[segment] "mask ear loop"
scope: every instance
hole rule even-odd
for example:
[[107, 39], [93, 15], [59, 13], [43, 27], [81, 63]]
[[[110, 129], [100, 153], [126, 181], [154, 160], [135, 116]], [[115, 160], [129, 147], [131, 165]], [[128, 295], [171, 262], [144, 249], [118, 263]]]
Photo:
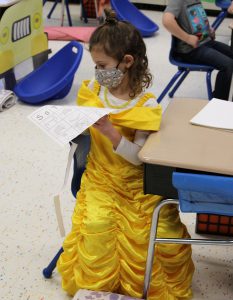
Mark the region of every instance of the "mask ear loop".
[[[118, 62], [118, 63], [115, 68], [118, 69], [119, 66], [122, 61], [123, 61], [124, 57]], [[96, 64], [95, 66], [95, 70], [99, 69], [98, 68]], [[124, 72], [122, 73], [125, 73], [127, 72], [127, 70]]]

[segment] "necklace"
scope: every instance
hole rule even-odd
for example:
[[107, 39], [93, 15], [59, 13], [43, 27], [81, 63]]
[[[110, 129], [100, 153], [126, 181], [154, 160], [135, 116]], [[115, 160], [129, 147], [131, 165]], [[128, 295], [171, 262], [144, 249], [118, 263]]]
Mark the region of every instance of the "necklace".
[[108, 89], [105, 87], [104, 94], [104, 99], [108, 106], [109, 107], [117, 109], [122, 108], [124, 108], [128, 106], [128, 105], [131, 101], [131, 99], [130, 99], [123, 104], [118, 106], [114, 105], [111, 104], [107, 96]]

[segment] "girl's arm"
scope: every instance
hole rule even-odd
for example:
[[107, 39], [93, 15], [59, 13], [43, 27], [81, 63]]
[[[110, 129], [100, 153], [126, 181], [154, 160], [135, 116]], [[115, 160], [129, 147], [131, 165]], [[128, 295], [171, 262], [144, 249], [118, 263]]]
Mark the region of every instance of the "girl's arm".
[[132, 142], [123, 136], [117, 131], [109, 120], [107, 116], [104, 116], [96, 122], [96, 123], [92, 126], [98, 130], [109, 139], [112, 143], [114, 152], [122, 157], [131, 163], [135, 165], [139, 165], [143, 163], [138, 159], [138, 153], [145, 142], [150, 132], [146, 131], [142, 131], [138, 130], [136, 131], [134, 141]]
[[138, 153], [141, 149], [145, 142], [150, 132], [149, 131], [145, 131], [137, 130], [135, 134], [135, 137], [133, 142], [130, 142], [129, 140], [124, 137], [122, 137], [120, 142], [118, 146], [114, 152], [122, 157], [131, 163], [135, 165], [139, 165], [143, 163], [142, 162], [138, 157]]
[[98, 130], [109, 139], [112, 143], [114, 149], [116, 149], [118, 146], [120, 142], [122, 137], [120, 133], [117, 131], [109, 120], [107, 115], [101, 118], [96, 122], [93, 125], [94, 128]]

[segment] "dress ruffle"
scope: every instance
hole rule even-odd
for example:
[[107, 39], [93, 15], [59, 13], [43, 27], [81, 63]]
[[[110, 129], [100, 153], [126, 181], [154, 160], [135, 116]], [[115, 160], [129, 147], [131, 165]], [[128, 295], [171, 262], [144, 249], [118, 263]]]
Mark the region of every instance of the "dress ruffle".
[[[87, 171], [83, 176], [81, 189], [77, 196], [78, 200], [72, 219], [72, 231], [66, 238], [63, 245], [64, 250], [58, 262], [58, 269], [63, 278], [62, 286], [72, 296], [78, 289], [83, 288], [94, 290], [113, 291], [140, 298], [142, 294], [144, 275], [151, 219], [153, 210], [156, 204], [161, 200], [161, 196], [142, 195], [142, 181], [131, 181], [135, 176], [135, 171], [133, 174], [121, 172], [123, 179], [119, 182], [118, 176], [108, 174], [104, 172], [104, 168], [100, 165], [98, 171], [96, 163], [88, 162]], [[150, 290], [150, 298], [162, 300], [187, 299], [191, 297], [190, 285], [192, 280], [193, 266], [191, 259], [191, 250], [189, 245], [177, 245], [161, 244], [157, 246]], [[185, 227], [181, 224], [177, 208], [171, 205], [162, 209], [159, 222], [158, 233], [160, 237], [188, 237]], [[142, 175], [142, 171], [139, 167], [137, 176]]]

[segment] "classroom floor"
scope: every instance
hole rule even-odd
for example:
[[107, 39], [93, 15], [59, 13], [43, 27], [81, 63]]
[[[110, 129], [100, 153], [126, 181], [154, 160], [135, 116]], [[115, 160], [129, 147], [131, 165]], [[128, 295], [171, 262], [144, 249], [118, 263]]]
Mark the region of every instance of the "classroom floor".
[[[55, 269], [52, 279], [43, 279], [42, 270], [48, 263], [62, 245], [62, 239], [59, 234], [53, 203], [53, 195], [59, 192], [63, 182], [69, 146], [61, 147], [30, 122], [26, 117], [37, 108], [18, 101], [15, 106], [0, 113], [1, 142], [0, 151], [1, 162], [0, 169], [0, 187], [1, 191], [0, 214], [1, 225], [0, 230], [1, 237], [0, 244], [0, 289], [1, 299], [8, 300], [66, 300], [71, 299], [61, 288], [60, 277]], [[230, 247], [193, 246], [193, 257], [196, 267], [193, 283], [194, 300], [208, 299], [215, 300], [228, 300], [233, 299], [233, 253]], [[168, 63], [168, 54], [170, 46], [170, 36], [161, 23], [162, 12], [150, 11], [143, 12], [160, 26], [160, 30], [154, 37], [146, 38], [150, 68], [154, 76], [154, 84], [152, 89], [156, 95], [159, 95], [166, 84], [177, 69]], [[75, 104], [76, 93], [82, 80], [90, 78], [94, 75], [94, 65], [87, 50], [84, 50], [83, 58], [75, 79], [70, 93], [64, 99], [50, 102], [59, 105], [71, 105]], [[177, 93], [177, 97], [207, 98], [204, 73], [196, 73], [189, 76]], [[70, 228], [72, 212], [75, 202], [68, 185], [62, 192], [62, 207], [66, 231]], [[44, 25], [60, 25], [60, 7], [56, 8], [52, 19], [48, 20], [46, 16], [52, 4], [51, 2], [46, 2], [44, 9]], [[230, 38], [229, 19], [226, 19], [217, 32], [217, 39], [228, 43]], [[191, 233], [195, 231], [195, 215], [186, 214], [181, 217]], [[78, 5], [71, 5], [71, 12], [74, 25], [80, 25], [80, 9]], [[68, 42], [50, 41], [49, 45], [53, 54]], [[63, 25], [67, 25], [67, 19]]]

